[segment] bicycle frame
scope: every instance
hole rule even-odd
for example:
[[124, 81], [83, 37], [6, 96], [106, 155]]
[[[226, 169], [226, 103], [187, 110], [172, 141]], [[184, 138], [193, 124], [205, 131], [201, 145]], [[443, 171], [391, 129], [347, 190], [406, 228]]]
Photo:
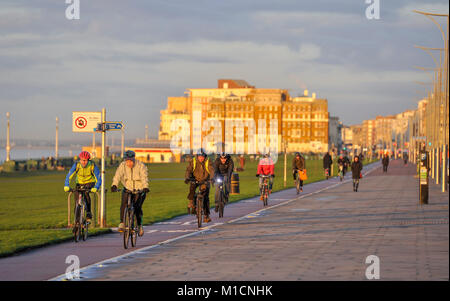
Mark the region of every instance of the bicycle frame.
[[268, 195], [269, 187], [269, 182], [268, 184], [269, 178], [271, 176], [265, 175], [260, 175], [260, 178], [263, 178], [263, 188], [261, 192], [262, 196], [263, 196], [263, 200], [264, 206], [267, 206]]
[[[128, 247], [128, 243], [131, 236], [131, 243], [132, 247], [136, 247], [137, 234], [138, 230], [137, 221], [137, 217], [135, 211], [135, 205], [139, 197], [142, 192], [141, 190], [134, 190], [132, 191], [125, 189], [117, 191], [122, 191], [128, 194], [127, 205], [124, 211], [123, 221], [125, 225], [125, 228], [123, 233], [124, 237], [123, 236], [124, 242], [124, 248], [127, 249]], [[136, 220], [136, 225], [135, 223]]]
[[199, 182], [195, 180], [190, 182], [197, 184], [196, 190], [194, 194], [194, 197], [196, 209], [196, 214], [198, 222], [198, 227], [200, 228], [202, 223], [201, 219], [203, 214], [204, 214], [203, 210], [206, 190], [206, 181]]

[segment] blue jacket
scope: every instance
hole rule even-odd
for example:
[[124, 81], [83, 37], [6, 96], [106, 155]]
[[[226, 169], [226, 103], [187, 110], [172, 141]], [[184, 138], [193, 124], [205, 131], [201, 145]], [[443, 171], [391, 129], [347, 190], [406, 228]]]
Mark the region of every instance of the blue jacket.
[[65, 182], [65, 186], [70, 186], [70, 181], [76, 174], [76, 183], [81, 185], [91, 183], [96, 183], [94, 188], [99, 189], [101, 185], [102, 181], [100, 174], [100, 170], [98, 168], [93, 162], [89, 161], [84, 169], [79, 162], [75, 163], [70, 170], [66, 177]]

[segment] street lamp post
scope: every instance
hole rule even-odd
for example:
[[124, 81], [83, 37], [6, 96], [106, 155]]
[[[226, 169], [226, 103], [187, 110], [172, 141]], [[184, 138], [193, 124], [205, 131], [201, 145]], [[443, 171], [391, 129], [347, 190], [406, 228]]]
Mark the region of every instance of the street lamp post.
[[7, 121], [7, 130], [6, 147], [6, 162], [10, 161], [10, 149], [11, 151], [10, 142], [10, 113], [8, 112], [6, 113]]
[[[449, 86], [448, 76], [449, 52], [448, 54], [449, 46], [449, 14], [439, 14], [423, 12], [424, 11], [413, 10], [413, 12], [424, 15], [432, 21], [438, 28], [441, 32], [444, 44], [445, 57], [444, 62], [444, 66], [441, 70], [440, 77], [444, 74], [445, 78], [445, 82], [444, 93], [445, 98], [440, 97], [439, 113], [442, 108], [442, 119], [440, 117], [438, 121], [441, 135], [441, 145], [437, 145], [440, 151], [442, 145], [442, 192], [446, 192], [446, 186], [448, 174], [447, 173], [447, 168], [448, 137], [448, 126], [449, 110], [448, 106], [449, 98], [448, 92]], [[433, 17], [446, 17], [447, 21], [447, 34], [446, 36], [442, 27]], [[440, 84], [439, 89], [441, 95], [442, 90]]]
[[[433, 122], [432, 135], [432, 147], [433, 159], [432, 178], [435, 178], [437, 184], [439, 184], [439, 179], [441, 166], [439, 161], [440, 157], [441, 150], [441, 146], [443, 143], [441, 132], [444, 133], [441, 129], [441, 118], [440, 109], [442, 101], [442, 79], [441, 81], [442, 74], [441, 70], [442, 60], [442, 52], [445, 49], [439, 48], [435, 48], [419, 46], [413, 46], [423, 50], [429, 54], [432, 58], [436, 66], [436, 69], [434, 83], [434, 91], [430, 107], [432, 111]], [[440, 57], [439, 64], [434, 56], [430, 50], [440, 50]]]
[[55, 144], [55, 158], [57, 162], [59, 156], [58, 151], [58, 137], [59, 123], [59, 119], [60, 118], [56, 117], [56, 127]]

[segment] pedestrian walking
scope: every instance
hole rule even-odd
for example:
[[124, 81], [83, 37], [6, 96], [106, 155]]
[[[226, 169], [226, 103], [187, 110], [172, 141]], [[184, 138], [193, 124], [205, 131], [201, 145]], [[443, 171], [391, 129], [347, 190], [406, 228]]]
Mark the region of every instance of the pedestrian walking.
[[361, 162], [359, 161], [359, 157], [357, 156], [355, 156], [354, 161], [353, 161], [351, 166], [353, 183], [353, 191], [356, 192], [358, 191], [359, 182], [362, 177], [362, 173], [361, 172], [363, 168], [363, 166]]
[[387, 172], [388, 167], [389, 163], [389, 155], [387, 154], [385, 154], [382, 159], [383, 171], [383, 172]]

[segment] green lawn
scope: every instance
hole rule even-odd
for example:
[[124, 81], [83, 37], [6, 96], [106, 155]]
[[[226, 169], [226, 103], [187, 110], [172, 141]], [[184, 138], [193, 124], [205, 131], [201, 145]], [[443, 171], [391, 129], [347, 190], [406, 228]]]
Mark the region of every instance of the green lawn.
[[[0, 174], [0, 256], [6, 256], [25, 249], [59, 242], [72, 239], [71, 229], [64, 229], [67, 225], [67, 195], [63, 190], [66, 172], [50, 171], [36, 171], [34, 172], [19, 172], [7, 174]], [[149, 164], [150, 193], [147, 197], [143, 206], [144, 216], [144, 225], [172, 218], [176, 216], [186, 214], [188, 187], [184, 182], [186, 163], [172, 163], [168, 164]], [[233, 202], [258, 195], [258, 180], [256, 176], [257, 162], [246, 159], [245, 172], [239, 172], [240, 184], [240, 194], [231, 196], [229, 201]], [[120, 193], [107, 193], [107, 227], [115, 227], [119, 224]], [[307, 160], [308, 183], [324, 179], [321, 160]], [[280, 156], [275, 168], [275, 176], [273, 191], [284, 189], [283, 182], [283, 175], [284, 157]], [[293, 156], [288, 156], [287, 163], [287, 188], [294, 187], [290, 168]], [[115, 169], [108, 169], [106, 173], [106, 188], [110, 187]], [[111, 231], [108, 229], [92, 229], [91, 233], [98, 234]], [[213, 207], [214, 201], [214, 189], [211, 189], [210, 200]], [[235, 160], [235, 167], [239, 166]], [[335, 174], [338, 169], [334, 167]]]

